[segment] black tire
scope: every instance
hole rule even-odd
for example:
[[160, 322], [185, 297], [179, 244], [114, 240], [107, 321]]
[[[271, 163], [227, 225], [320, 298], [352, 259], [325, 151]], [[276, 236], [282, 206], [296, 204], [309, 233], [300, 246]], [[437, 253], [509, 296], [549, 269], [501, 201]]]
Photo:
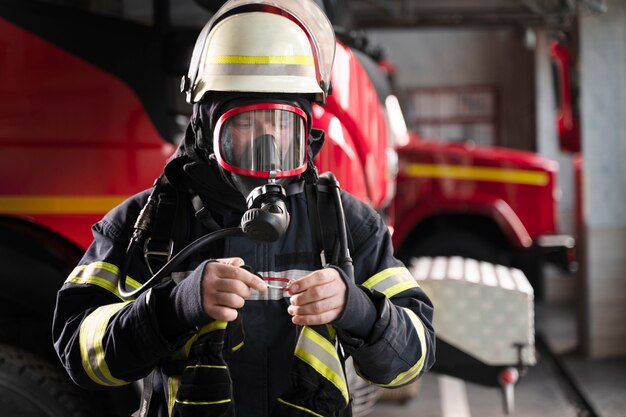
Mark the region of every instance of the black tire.
[[101, 409], [90, 393], [82, 390], [73, 384], [63, 370], [50, 364], [27, 352], [11, 346], [0, 344], [0, 414], [4, 416], [19, 417], [101, 417]]
[[411, 246], [405, 253], [405, 257], [404, 261], [409, 261], [411, 257], [415, 257], [456, 256], [460, 256], [488, 262], [496, 264], [509, 265], [511, 260], [505, 254], [504, 249], [499, 249], [495, 243], [476, 233], [464, 230], [444, 230], [432, 234], [420, 240]]

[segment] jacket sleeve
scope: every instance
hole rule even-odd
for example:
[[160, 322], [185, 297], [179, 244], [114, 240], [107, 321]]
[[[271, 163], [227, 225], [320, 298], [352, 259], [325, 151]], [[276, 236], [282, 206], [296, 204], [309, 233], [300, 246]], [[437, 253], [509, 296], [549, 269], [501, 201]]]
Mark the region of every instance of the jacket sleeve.
[[[160, 315], [168, 316], [168, 326], [186, 334], [194, 329], [194, 320], [179, 313], [174, 309], [175, 295], [186, 292], [200, 295], [200, 267], [184, 280], [185, 286], [176, 286], [176, 291], [154, 289], [142, 294], [132, 301], [126, 301], [120, 296], [117, 288], [120, 266], [123, 260], [132, 230], [132, 226], [146, 195], [138, 195], [115, 209], [92, 228], [94, 239], [79, 264], [71, 273], [57, 294], [57, 301], [53, 322], [53, 336], [55, 349], [62, 363], [75, 383], [85, 388], [98, 389], [123, 385], [142, 378], [149, 374], [159, 359], [173, 352], [179, 346], [161, 331], [162, 321]], [[126, 281], [127, 290], [138, 288], [150, 275], [138, 252], [131, 263]], [[201, 305], [198, 297], [194, 302]], [[192, 291], [195, 285], [198, 291]], [[194, 314], [198, 311], [197, 305]]]
[[357, 371], [364, 379], [384, 387], [397, 387], [410, 383], [425, 373], [434, 364], [435, 333], [432, 325], [433, 315], [433, 304], [403, 263], [394, 257], [391, 239], [384, 221], [375, 211], [348, 195], [343, 195], [344, 207], [353, 243], [352, 253], [355, 275], [355, 283], [347, 279], [347, 302], [343, 313], [333, 324], [338, 330], [338, 335], [343, 347], [353, 358]]

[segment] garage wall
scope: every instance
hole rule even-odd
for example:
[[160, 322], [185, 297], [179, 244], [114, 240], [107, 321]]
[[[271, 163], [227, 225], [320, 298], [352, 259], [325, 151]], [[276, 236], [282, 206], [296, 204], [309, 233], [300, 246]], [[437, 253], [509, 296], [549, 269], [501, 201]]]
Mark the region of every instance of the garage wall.
[[385, 29], [367, 31], [374, 44], [383, 46], [387, 56], [396, 66], [398, 70], [396, 81], [399, 90], [428, 87], [463, 86], [494, 86], [498, 96], [498, 117], [499, 131], [496, 137], [496, 145], [535, 151], [534, 72], [533, 51], [524, 47], [522, 33], [511, 29], [445, 29]]
[[601, 15], [585, 15], [580, 19], [581, 79], [581, 113], [584, 180], [584, 218], [586, 243], [584, 249], [586, 257], [584, 281], [586, 285], [584, 295], [586, 321], [583, 328], [588, 353], [594, 357], [626, 355], [626, 239], [626, 72], [626, 3], [621, 0], [607, 0], [608, 12]]

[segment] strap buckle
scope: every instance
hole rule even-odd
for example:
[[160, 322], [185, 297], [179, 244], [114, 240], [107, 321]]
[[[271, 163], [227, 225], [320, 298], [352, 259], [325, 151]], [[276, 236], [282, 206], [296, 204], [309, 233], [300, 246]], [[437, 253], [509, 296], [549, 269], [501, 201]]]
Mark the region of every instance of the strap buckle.
[[156, 262], [162, 264], [157, 268], [157, 270], [163, 267], [171, 258], [173, 251], [173, 240], [164, 241], [162, 240], [156, 240], [149, 236], [145, 241], [144, 246], [144, 259], [151, 273], [154, 275], [156, 273], [153, 269], [152, 263]]

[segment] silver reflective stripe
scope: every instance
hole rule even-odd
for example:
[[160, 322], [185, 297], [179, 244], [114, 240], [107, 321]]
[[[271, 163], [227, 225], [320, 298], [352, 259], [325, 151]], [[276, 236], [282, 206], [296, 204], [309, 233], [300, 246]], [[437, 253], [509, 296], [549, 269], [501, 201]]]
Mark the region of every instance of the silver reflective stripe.
[[79, 341], [82, 364], [84, 369], [89, 377], [95, 382], [100, 385], [109, 386], [118, 386], [128, 384], [129, 382], [116, 378], [112, 375], [105, 360], [105, 353], [103, 344], [103, 340], [110, 318], [129, 303], [118, 303], [99, 307], [83, 319], [79, 331]]
[[406, 267], [395, 267], [383, 270], [366, 280], [363, 284], [366, 288], [377, 290], [382, 293], [388, 298], [390, 298], [402, 292], [412, 288], [418, 288], [419, 285], [410, 273]]
[[[291, 269], [292, 270], [278, 271], [260, 271], [259, 273], [268, 284], [283, 287], [283, 288], [287, 286], [289, 280], [297, 280], [307, 275], [312, 272], [311, 270]], [[268, 288], [268, 290], [262, 293], [255, 289], [250, 289], [250, 296], [246, 301], [257, 301], [261, 300], [265, 301], [272, 300], [279, 300], [290, 297], [289, 293], [276, 288]]]
[[[89, 264], [76, 267], [68, 277], [65, 282], [71, 284], [87, 284], [96, 285], [112, 293], [122, 299], [118, 291], [118, 285], [119, 269], [116, 265], [105, 262], [96, 262]], [[140, 287], [142, 285], [128, 276], [126, 278], [126, 290], [129, 291]]]
[[262, 75], [273, 76], [277, 75], [294, 76], [308, 76], [315, 77], [315, 68], [313, 67], [298, 65], [272, 64], [255, 65], [245, 64], [247, 65], [237, 64], [209, 64], [205, 66], [206, 73], [212, 75]]
[[309, 365], [323, 377], [332, 383], [342, 394], [347, 404], [349, 400], [349, 396], [346, 382], [343, 371], [335, 346], [327, 339], [309, 327], [304, 326], [297, 343], [295, 355]]

